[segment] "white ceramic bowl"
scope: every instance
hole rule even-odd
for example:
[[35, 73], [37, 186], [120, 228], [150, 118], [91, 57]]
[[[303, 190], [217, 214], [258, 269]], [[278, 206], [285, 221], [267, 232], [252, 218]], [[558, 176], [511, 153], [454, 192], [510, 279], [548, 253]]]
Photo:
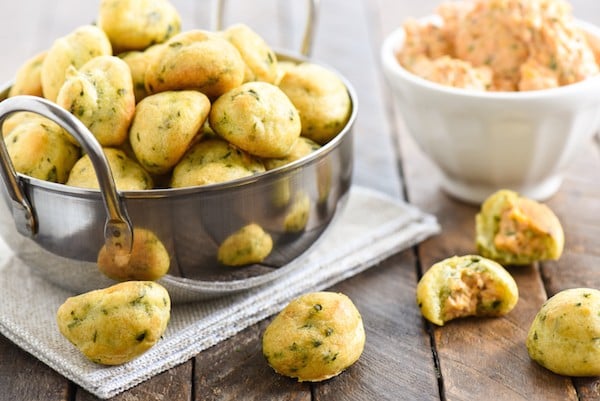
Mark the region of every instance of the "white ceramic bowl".
[[[381, 51], [383, 71], [396, 99], [407, 128], [425, 154], [439, 167], [442, 173], [442, 187], [452, 196], [471, 203], [480, 203], [495, 190], [503, 188], [514, 190], [532, 199], [543, 200], [551, 196], [559, 189], [565, 170], [577, 155], [577, 150], [597, 132], [600, 124], [600, 76], [559, 88], [525, 92], [478, 92], [444, 86], [421, 78], [404, 69], [394, 56], [402, 46], [405, 37], [403, 28], [398, 28], [385, 39]], [[600, 38], [600, 29], [585, 23], [580, 23], [581, 28]]]

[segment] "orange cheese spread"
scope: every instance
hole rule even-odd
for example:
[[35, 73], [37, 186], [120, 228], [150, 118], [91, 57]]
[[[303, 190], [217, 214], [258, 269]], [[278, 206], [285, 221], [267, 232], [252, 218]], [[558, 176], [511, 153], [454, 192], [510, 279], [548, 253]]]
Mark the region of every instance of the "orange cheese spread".
[[581, 81], [599, 72], [594, 38], [588, 37], [573, 18], [570, 5], [563, 0], [475, 0], [443, 3], [438, 7], [435, 20], [419, 21], [412, 19], [406, 21], [403, 26], [406, 34], [403, 47], [397, 54], [398, 60], [403, 67], [415, 74], [429, 80], [450, 86], [478, 90], [501, 91], [523, 91], [544, 89], [566, 85]]

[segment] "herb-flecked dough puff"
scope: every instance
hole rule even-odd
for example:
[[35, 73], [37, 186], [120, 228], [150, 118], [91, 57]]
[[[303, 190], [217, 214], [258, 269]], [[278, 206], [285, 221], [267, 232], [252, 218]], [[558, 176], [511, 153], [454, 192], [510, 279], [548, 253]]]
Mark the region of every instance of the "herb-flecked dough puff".
[[245, 64], [238, 50], [228, 41], [219, 34], [203, 30], [190, 30], [179, 33], [165, 42], [156, 56], [155, 62], [148, 67], [145, 78], [146, 82], [146, 88], [149, 93], [156, 93], [171, 90], [183, 90], [187, 89], [200, 91], [212, 99], [240, 85], [244, 81]]
[[260, 160], [219, 138], [213, 138], [202, 140], [192, 146], [172, 171], [171, 187], [177, 188], [213, 184], [250, 176], [265, 171], [264, 165]]
[[564, 242], [564, 233], [560, 221], [548, 206], [530, 199], [519, 196], [516, 192], [508, 190], [499, 190], [488, 197], [481, 206], [481, 210], [476, 216], [476, 244], [480, 254], [504, 264], [513, 265], [520, 265], [529, 264], [539, 260], [558, 259], [562, 253]]
[[98, 26], [105, 31], [113, 47], [115, 54], [125, 51], [136, 50], [143, 50], [152, 45], [164, 42], [174, 35], [179, 33], [181, 29], [181, 18], [175, 7], [167, 0], [101, 0], [98, 17]]
[[532, 322], [527, 337], [526, 344], [530, 357], [541, 365], [555, 373], [568, 376], [600, 376], [600, 290], [591, 288], [573, 288], [559, 292], [544, 303]]
[[319, 149], [322, 146], [308, 138], [304, 137], [299, 137], [288, 154], [282, 158], [276, 158], [264, 159], [263, 162], [267, 170], [269, 170], [282, 166], [286, 165], [302, 158], [306, 156]]
[[103, 30], [93, 25], [85, 25], [76, 29], [67, 35], [57, 39], [49, 49], [42, 63], [41, 76], [41, 80], [44, 97], [52, 101], [56, 101], [57, 95], [65, 80], [66, 72], [69, 66], [80, 68], [87, 62], [96, 57], [104, 55], [112, 55], [112, 47], [108, 38]]
[[155, 56], [159, 51], [162, 45], [153, 45], [142, 51], [131, 51], [119, 54], [120, 58], [127, 63], [131, 71], [132, 80], [134, 88], [135, 99], [137, 103], [150, 94], [146, 89], [145, 84], [145, 76], [148, 66], [155, 61]]
[[363, 350], [366, 337], [361, 316], [353, 302], [345, 294], [330, 292], [315, 292], [302, 295], [290, 302], [275, 318], [265, 330], [262, 340], [263, 354], [272, 368], [280, 374], [303, 381], [322, 381], [338, 375], [358, 360]]
[[219, 247], [217, 256], [220, 263], [227, 266], [242, 266], [261, 262], [272, 252], [273, 242], [271, 236], [267, 233], [257, 223], [252, 223], [243, 227], [226, 238]]
[[98, 269], [109, 278], [119, 281], [136, 280], [144, 280], [155, 281], [161, 278], [168, 272], [170, 265], [170, 256], [161, 240], [151, 230], [134, 227], [132, 249], [128, 262], [124, 263], [112, 253], [107, 251], [106, 245], [102, 247], [97, 258]]
[[285, 232], [299, 232], [305, 229], [310, 217], [311, 200], [306, 193], [297, 193], [294, 201], [290, 206], [289, 210], [285, 215], [283, 224]]
[[41, 81], [41, 72], [42, 64], [47, 52], [44, 51], [34, 56], [21, 65], [17, 71], [14, 81], [9, 91], [9, 97], [19, 95], [28, 95], [42, 97], [43, 93]]
[[171, 171], [175, 165], [179, 162], [196, 138], [202, 127], [208, 115], [210, 108], [210, 101], [205, 95], [197, 91], [187, 90], [189, 91], [167, 91], [148, 96], [137, 104], [134, 118], [129, 131], [129, 137], [132, 149], [139, 163], [152, 174], [163, 174]]
[[5, 137], [15, 128], [23, 124], [29, 124], [31, 123], [41, 125], [47, 125], [53, 131], [62, 132], [65, 137], [71, 136], [55, 122], [39, 114], [32, 112], [24, 111], [11, 113], [4, 121], [2, 125], [3, 135]]
[[340, 78], [333, 72], [323, 67], [313, 63], [302, 63], [286, 71], [278, 85], [297, 108], [300, 114], [302, 125], [302, 135], [311, 139], [320, 144], [325, 144], [338, 134], [345, 127], [351, 112], [351, 100], [346, 87]]
[[46, 181], [63, 183], [67, 180], [69, 172], [80, 156], [80, 149], [66, 138], [66, 133], [57, 124], [46, 124], [47, 119], [42, 118], [16, 125], [5, 138], [5, 142], [14, 167], [17, 172]]
[[69, 111], [85, 124], [102, 146], [119, 146], [127, 139], [129, 127], [133, 118], [135, 110], [135, 98], [130, 68], [125, 61], [115, 56], [99, 56], [86, 63], [78, 70], [72, 66], [67, 69], [66, 79], [58, 94], [56, 103]]
[[[110, 167], [117, 189], [122, 190], [143, 190], [152, 189], [153, 185], [152, 177], [134, 160], [128, 157], [123, 150], [112, 148], [103, 148], [104, 152]], [[86, 154], [78, 160], [70, 171], [66, 184], [71, 186], [98, 189], [99, 187], [97, 177], [89, 155]]]
[[276, 55], [263, 38], [245, 24], [236, 24], [227, 28], [223, 33], [226, 39], [234, 45], [238, 50], [246, 66], [244, 82], [257, 81], [262, 81], [271, 83], [275, 83], [278, 77], [277, 59]]
[[57, 134], [79, 148], [80, 144], [63, 128], [55, 122], [39, 114], [32, 112], [24, 111], [20, 112], [12, 113], [9, 117], [5, 119], [2, 126], [3, 132], [3, 136], [7, 137], [14, 128], [19, 127], [19, 130], [23, 131], [27, 129], [27, 128], [21, 125], [31, 125], [38, 126], [31, 129], [35, 130], [39, 130], [39, 127], [43, 128], [45, 131], [55, 133]]
[[518, 301], [518, 288], [512, 276], [499, 264], [491, 260], [475, 255], [453, 256], [436, 263], [427, 270], [420, 280], [417, 286], [416, 297], [417, 303], [424, 317], [431, 322], [441, 326], [453, 319], [470, 316], [501, 316], [510, 312]]
[[279, 59], [277, 63], [277, 77], [275, 83], [278, 86], [281, 81], [281, 80], [285, 75], [288, 71], [294, 68], [298, 65], [298, 63], [293, 61], [287, 60], [283, 60]]
[[88, 358], [95, 363], [107, 365], [119, 365], [138, 357], [157, 343], [165, 331], [170, 317], [171, 302], [167, 289], [152, 281], [128, 281], [102, 289], [92, 291], [68, 298], [58, 309], [56, 319], [60, 332]]
[[300, 117], [297, 110], [289, 99], [277, 86], [264, 82], [255, 81], [246, 83], [228, 92], [219, 98], [213, 103], [209, 116], [210, 127], [220, 136], [236, 146], [256, 156], [268, 158], [280, 158], [288, 155], [299, 136], [301, 131]]

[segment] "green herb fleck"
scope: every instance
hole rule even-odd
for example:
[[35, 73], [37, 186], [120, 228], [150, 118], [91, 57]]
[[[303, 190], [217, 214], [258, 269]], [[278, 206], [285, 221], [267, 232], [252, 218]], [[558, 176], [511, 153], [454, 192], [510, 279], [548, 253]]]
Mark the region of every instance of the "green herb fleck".
[[258, 101], [260, 101], [260, 98], [258, 93], [253, 89], [249, 89], [248, 92], [248, 94], [255, 98]]
[[144, 332], [139, 333], [136, 337], [136, 341], [141, 342], [145, 339], [148, 333], [147, 334], [147, 330], [142, 331]]

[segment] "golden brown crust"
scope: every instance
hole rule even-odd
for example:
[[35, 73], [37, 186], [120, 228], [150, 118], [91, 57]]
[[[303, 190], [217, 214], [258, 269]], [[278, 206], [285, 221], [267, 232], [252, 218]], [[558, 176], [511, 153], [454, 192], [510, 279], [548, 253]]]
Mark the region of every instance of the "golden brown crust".
[[271, 253], [273, 246], [273, 242], [271, 236], [266, 232], [257, 223], [253, 223], [245, 226], [232, 234], [223, 241], [219, 247], [217, 256], [220, 263], [227, 266], [243, 266], [261, 262]]
[[322, 381], [337, 375], [357, 361], [362, 353], [365, 341], [365, 333], [360, 313], [350, 299], [345, 294], [330, 292], [315, 292], [305, 294], [291, 301], [275, 318], [265, 330], [262, 341], [263, 354], [272, 368], [277, 372], [283, 375], [296, 378], [300, 381]]
[[162, 46], [156, 57], [156, 62], [149, 66], [146, 72], [146, 88], [149, 93], [156, 93], [169, 90], [182, 90], [187, 89], [200, 91], [210, 98], [215, 98], [228, 91], [238, 86], [244, 81], [245, 65], [237, 49], [229, 42], [218, 34], [202, 30], [189, 30], [181, 33], [171, 38]]
[[300, 192], [295, 195], [293, 203], [290, 206], [284, 218], [283, 227], [284, 225], [284, 231], [292, 233], [303, 231], [306, 227], [310, 218], [311, 206], [311, 201], [309, 196], [305, 193]]
[[[33, 112], [24, 111], [22, 112], [16, 112], [9, 115], [4, 121], [2, 125], [3, 135], [5, 138], [13, 129], [22, 124], [34, 123], [35, 124], [47, 124], [52, 126], [52, 130], [61, 130], [60, 126], [51, 120], [38, 114]], [[63, 130], [64, 134], [67, 135], [69, 134]]]
[[170, 267], [170, 256], [163, 243], [152, 231], [141, 228], [134, 228], [132, 248], [129, 259], [124, 263], [113, 254], [107, 251], [106, 245], [102, 247], [98, 255], [97, 261], [99, 270], [108, 277], [114, 280], [120, 281], [135, 280], [143, 280], [156, 281], [165, 275], [168, 271]]
[[97, 25], [105, 31], [113, 47], [115, 54], [125, 51], [136, 50], [143, 50], [152, 45], [164, 42], [174, 35], [179, 33], [181, 29], [181, 18], [174, 6], [168, 0], [102, 0], [100, 4]]
[[540, 260], [557, 259], [561, 256], [564, 245], [564, 234], [560, 221], [547, 205], [519, 196], [516, 192], [507, 190], [499, 190], [487, 198], [483, 203], [480, 211], [476, 217], [476, 244], [480, 254], [504, 264], [520, 265], [529, 264]]
[[351, 101], [347, 89], [339, 77], [331, 71], [314, 63], [302, 63], [286, 71], [279, 83], [281, 90], [288, 96], [299, 112], [302, 124], [302, 135], [311, 139], [320, 144], [325, 144], [338, 134], [345, 127], [351, 112]]
[[58, 309], [56, 319], [60, 332], [88, 358], [95, 363], [109, 365], [119, 365], [138, 357], [157, 343], [163, 334], [170, 318], [170, 300], [168, 292], [160, 285], [151, 281], [128, 281], [103, 289], [93, 291], [68, 298]]
[[285, 75], [288, 71], [296, 67], [297, 66], [297, 62], [292, 61], [288, 60], [283, 60], [279, 59], [277, 63], [277, 77], [275, 83], [278, 86], [281, 81], [281, 80]]
[[200, 140], [185, 155], [175, 167], [172, 174], [171, 187], [175, 188], [204, 185], [225, 182], [266, 171], [261, 161], [219, 138]]
[[236, 47], [240, 54], [246, 66], [245, 73], [244, 82], [257, 81], [262, 81], [271, 83], [275, 83], [278, 77], [277, 57], [273, 50], [267, 44], [262, 37], [245, 24], [236, 24], [227, 28], [223, 33], [226, 39]]
[[34, 115], [33, 119], [29, 114], [29, 121], [15, 126], [5, 138], [6, 146], [14, 167], [17, 172], [39, 179], [54, 182], [63, 183], [67, 180], [69, 172], [80, 156], [80, 148], [68, 140], [65, 131], [57, 125], [40, 116]]
[[98, 56], [86, 63], [78, 70], [71, 66], [67, 70], [66, 79], [59, 92], [56, 100], [57, 104], [68, 110], [86, 125], [102, 146], [120, 146], [127, 138], [128, 132], [135, 110], [135, 99], [131, 74], [128, 64], [116, 56]]
[[[153, 188], [153, 182], [151, 176], [137, 162], [126, 155], [123, 150], [112, 148], [103, 148], [104, 152], [110, 167], [116, 187], [120, 190], [145, 190]], [[75, 186], [77, 187], [99, 189], [99, 184], [90, 157], [86, 154], [76, 162], [70, 171], [66, 185]]]
[[574, 288], [561, 291], [552, 297], [542, 305], [531, 325], [527, 337], [526, 344], [530, 357], [544, 367], [558, 374], [570, 376], [600, 376], [600, 348], [598, 344], [600, 337], [600, 290], [588, 288]]
[[44, 97], [52, 101], [56, 101], [57, 95], [65, 80], [67, 70], [70, 65], [77, 69], [81, 67], [90, 60], [96, 57], [104, 55], [112, 55], [112, 48], [109, 40], [105, 33], [99, 27], [92, 25], [85, 25], [76, 29], [67, 35], [56, 40], [50, 48], [42, 64], [41, 79]]
[[266, 169], [269, 170], [286, 165], [302, 158], [312, 153], [322, 147], [317, 143], [308, 138], [304, 137], [299, 137], [296, 141], [292, 147], [290, 151], [285, 157], [281, 158], [267, 158], [263, 160]]
[[127, 63], [131, 72], [136, 104], [137, 103], [150, 94], [146, 89], [145, 80], [146, 73], [148, 66], [155, 62], [155, 58], [161, 47], [161, 45], [156, 45], [149, 47], [143, 51], [131, 51], [119, 54], [120, 58]]
[[236, 146], [256, 156], [268, 158], [277, 158], [284, 157], [289, 153], [300, 134], [301, 128], [300, 117], [296, 109], [289, 99], [277, 86], [264, 82], [256, 82], [246, 83], [226, 93], [214, 102], [209, 117], [210, 127], [220, 136]]
[[477, 255], [453, 256], [436, 263], [428, 269], [418, 283], [416, 297], [417, 303], [424, 317], [431, 322], [441, 326], [449, 321], [460, 317], [473, 316], [498, 316], [505, 315], [513, 309], [518, 300], [518, 288], [513, 278], [500, 264]]
[[42, 97], [43, 93], [41, 78], [42, 65], [47, 53], [48, 52], [44, 51], [39, 53], [26, 61], [17, 71], [14, 81], [9, 92], [9, 97], [20, 95], [28, 95]]
[[171, 171], [174, 166], [178, 163], [196, 138], [201, 129], [210, 109], [210, 102], [205, 95], [197, 91], [168, 91], [152, 95], [145, 98], [137, 105], [135, 115], [129, 131], [130, 143], [138, 161], [146, 170], [153, 174], [163, 174]]

